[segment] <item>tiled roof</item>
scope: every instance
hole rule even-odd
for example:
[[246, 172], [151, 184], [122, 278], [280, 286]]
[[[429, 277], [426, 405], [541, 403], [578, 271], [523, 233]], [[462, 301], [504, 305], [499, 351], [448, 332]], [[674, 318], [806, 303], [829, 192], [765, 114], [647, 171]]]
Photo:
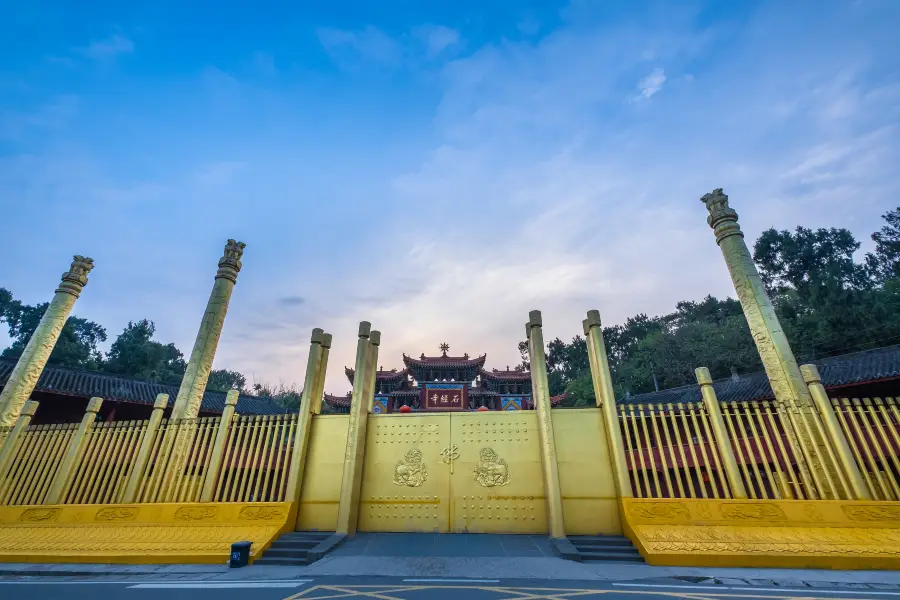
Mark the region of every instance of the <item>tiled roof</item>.
[[326, 403], [332, 406], [336, 406], [349, 407], [351, 404], [351, 392], [349, 392], [344, 396], [338, 396], [325, 393], [324, 395], [324, 399]]
[[[825, 387], [830, 390], [848, 386], [900, 378], [900, 344], [887, 347], [821, 359], [813, 362], [818, 368]], [[747, 375], [742, 375], [736, 379], [731, 378], [714, 381], [714, 388], [720, 401], [747, 401], [774, 398], [767, 376], [763, 371]], [[699, 385], [694, 384], [650, 393], [634, 395], [627, 399], [617, 397], [617, 403], [663, 403], [693, 402], [701, 400]]]
[[408, 367], [439, 367], [460, 368], [471, 367], [482, 368], [486, 359], [486, 354], [476, 358], [471, 358], [467, 355], [460, 357], [453, 357], [445, 355], [434, 357], [428, 357], [422, 354], [420, 358], [416, 359], [403, 354], [403, 358], [404, 364]]
[[530, 380], [531, 376], [530, 372], [524, 371], [510, 370], [508, 369], [504, 371], [495, 369], [488, 371], [481, 369], [479, 373], [486, 379], [522, 381], [523, 380]]
[[[393, 369], [389, 370], [376, 370], [376, 380], [381, 380], [385, 381], [399, 379], [405, 379], [408, 373], [406, 369], [400, 370]], [[345, 367], [345, 374], [351, 383], [354, 381], [355, 369], [347, 367]]]
[[[35, 387], [34, 391], [87, 398], [96, 396], [107, 400], [152, 405], [158, 393], [170, 394], [169, 405], [173, 406], [178, 393], [178, 387], [123, 376], [66, 367], [47, 365], [43, 371]], [[284, 414], [292, 411], [281, 406], [270, 398], [252, 396], [241, 394], [237, 404], [236, 411], [241, 414]], [[206, 391], [201, 404], [201, 411], [219, 413], [223, 412], [226, 392]], [[15, 359], [0, 358], [0, 386], [5, 385], [16, 363]]]

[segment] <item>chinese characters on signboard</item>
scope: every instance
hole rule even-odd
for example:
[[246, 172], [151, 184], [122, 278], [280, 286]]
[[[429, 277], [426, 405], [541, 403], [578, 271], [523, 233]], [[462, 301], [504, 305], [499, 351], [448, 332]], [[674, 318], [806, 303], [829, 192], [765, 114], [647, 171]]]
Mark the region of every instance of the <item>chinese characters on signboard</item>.
[[423, 390], [424, 400], [424, 406], [426, 410], [461, 410], [465, 407], [466, 399], [465, 387], [461, 385], [455, 386], [445, 384], [441, 385], [431, 384], [427, 384]]

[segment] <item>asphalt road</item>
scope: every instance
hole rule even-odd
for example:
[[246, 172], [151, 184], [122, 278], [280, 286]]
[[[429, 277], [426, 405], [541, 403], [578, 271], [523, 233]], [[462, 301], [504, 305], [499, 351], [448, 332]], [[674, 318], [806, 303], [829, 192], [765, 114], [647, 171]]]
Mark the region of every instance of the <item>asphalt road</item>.
[[607, 600], [659, 600], [665, 597], [692, 600], [706, 600], [822, 598], [830, 600], [851, 599], [900, 600], [900, 592], [857, 589], [799, 588], [708, 585], [683, 583], [598, 582], [593, 581], [474, 580], [427, 578], [323, 577], [311, 579], [242, 581], [150, 579], [122, 581], [98, 580], [60, 580], [56, 578], [25, 580], [0, 580], [0, 599], [31, 600], [294, 600], [337, 598], [376, 598], [380, 600], [538, 600], [557, 600], [603, 598]]

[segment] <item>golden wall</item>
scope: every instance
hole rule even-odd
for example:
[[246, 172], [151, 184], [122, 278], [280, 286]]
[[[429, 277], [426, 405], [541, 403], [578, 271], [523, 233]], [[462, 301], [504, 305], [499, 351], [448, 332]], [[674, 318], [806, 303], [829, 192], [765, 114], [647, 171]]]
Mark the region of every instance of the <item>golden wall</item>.
[[568, 535], [622, 535], [622, 528], [620, 520], [616, 487], [613, 477], [613, 466], [610, 458], [602, 410], [598, 408], [553, 410], [553, 424], [557, 453], [565, 530]]

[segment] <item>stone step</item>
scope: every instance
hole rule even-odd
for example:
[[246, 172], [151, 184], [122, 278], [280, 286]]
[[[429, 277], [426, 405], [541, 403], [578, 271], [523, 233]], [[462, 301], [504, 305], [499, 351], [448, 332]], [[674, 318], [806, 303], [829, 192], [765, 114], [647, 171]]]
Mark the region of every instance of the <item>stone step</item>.
[[321, 542], [318, 540], [286, 540], [280, 539], [274, 542], [269, 548], [276, 549], [310, 550], [316, 546]]
[[634, 553], [617, 553], [593, 551], [581, 551], [581, 557], [583, 561], [598, 561], [621, 562], [643, 562], [643, 559], [640, 554], [635, 551]]
[[307, 559], [307, 549], [288, 549], [271, 547], [263, 553], [265, 557], [294, 558], [301, 558], [305, 560]]
[[297, 558], [293, 559], [289, 558], [277, 558], [267, 556], [256, 560], [253, 564], [256, 565], [268, 565], [291, 566], [305, 566], [309, 564], [305, 558]]

